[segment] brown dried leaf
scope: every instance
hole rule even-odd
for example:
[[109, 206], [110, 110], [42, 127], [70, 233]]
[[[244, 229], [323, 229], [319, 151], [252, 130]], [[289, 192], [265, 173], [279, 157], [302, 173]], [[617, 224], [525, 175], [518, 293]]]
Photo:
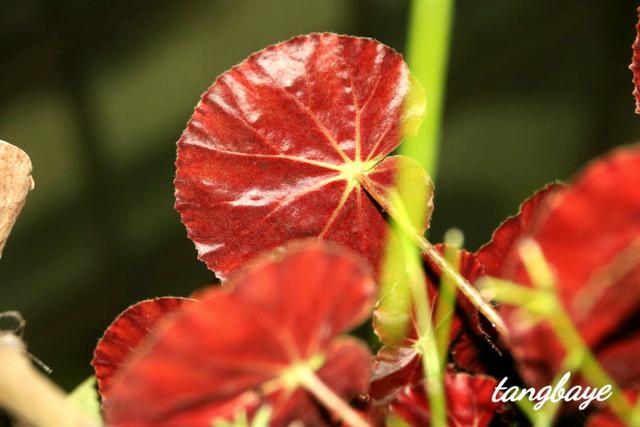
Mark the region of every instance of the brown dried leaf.
[[32, 166], [29, 156], [22, 150], [4, 141], [0, 140], [0, 258], [7, 239], [24, 204], [28, 192], [34, 188], [34, 182], [31, 176]]

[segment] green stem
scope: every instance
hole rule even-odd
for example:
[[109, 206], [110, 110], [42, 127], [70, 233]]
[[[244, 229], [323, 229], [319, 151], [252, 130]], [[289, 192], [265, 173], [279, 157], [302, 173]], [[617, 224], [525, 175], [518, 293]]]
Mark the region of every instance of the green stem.
[[372, 194], [375, 199], [385, 209], [401, 231], [401, 235], [403, 239], [409, 239], [415, 243], [423, 254], [427, 256], [441, 271], [444, 277], [453, 282], [461, 293], [465, 296], [478, 311], [483, 314], [501, 336], [507, 341], [509, 337], [508, 330], [503, 320], [491, 304], [482, 297], [478, 290], [471, 285], [464, 277], [457, 272], [445, 258], [427, 239], [422, 233], [418, 231], [412, 222], [408, 210], [399, 194], [400, 192], [396, 191], [389, 197], [390, 201], [376, 193]]
[[[536, 268], [536, 272], [527, 270], [534, 283], [534, 288], [527, 287], [510, 282], [491, 278], [485, 279], [481, 285], [484, 290], [493, 295], [499, 302], [517, 306], [534, 316], [537, 321], [547, 320], [554, 333], [568, 353], [563, 367], [565, 371], [579, 371], [586, 380], [595, 387], [600, 388], [610, 384], [612, 393], [609, 405], [618, 418], [630, 425], [635, 426], [636, 419], [631, 406], [615, 382], [602, 367], [585, 342], [557, 295], [553, 279], [537, 283], [536, 279], [546, 278], [551, 270], [538, 246], [530, 242], [524, 245], [521, 255], [527, 268]], [[541, 426], [552, 419], [554, 414], [549, 411], [547, 418], [534, 414], [536, 426]]]
[[444, 388], [442, 368], [445, 364], [440, 362], [432, 321], [432, 313], [429, 304], [430, 299], [425, 284], [422, 267], [422, 261], [412, 241], [404, 233], [401, 237], [409, 282], [412, 304], [416, 319], [416, 326], [418, 338], [413, 347], [422, 355], [423, 372], [425, 377], [425, 390], [428, 397], [431, 411], [431, 422], [434, 427], [446, 427], [446, 402]]
[[[451, 279], [447, 276], [442, 276], [440, 283], [435, 314], [435, 336], [438, 348], [438, 352], [442, 365], [442, 369], [445, 369], [450, 341], [450, 332], [455, 310], [456, 292], [457, 288]], [[463, 242], [463, 237], [461, 232], [456, 229], [451, 229], [445, 235], [445, 258], [453, 267], [457, 271], [459, 271], [460, 257], [460, 252]]]
[[548, 318], [550, 324], [556, 335], [567, 349], [580, 350], [583, 354], [582, 362], [579, 369], [586, 380], [596, 387], [600, 388], [606, 385], [611, 385], [612, 389], [612, 393], [609, 404], [613, 411], [620, 420], [627, 422], [632, 419], [632, 408], [615, 382], [603, 368], [584, 342], [580, 334], [566, 312], [562, 307], [560, 301], [556, 301], [558, 309], [554, 315]]
[[429, 172], [432, 177], [436, 177], [440, 134], [445, 88], [451, 30], [454, 6], [454, 0], [413, 0], [411, 3], [407, 53], [409, 65], [413, 74], [423, 85], [428, 98], [427, 108], [428, 112], [423, 123], [416, 136], [407, 138], [400, 148], [400, 153], [416, 159]]
[[553, 298], [551, 312], [546, 317], [555, 334], [570, 354], [574, 351], [583, 356], [578, 368], [586, 380], [594, 386], [600, 388], [610, 384], [612, 393], [609, 406], [619, 419], [624, 422], [628, 422], [632, 419], [633, 409], [615, 382], [602, 367], [587, 345], [558, 297], [555, 279], [551, 268], [538, 244], [533, 240], [525, 240], [520, 245], [519, 252], [529, 276], [535, 287], [542, 293], [546, 293]]

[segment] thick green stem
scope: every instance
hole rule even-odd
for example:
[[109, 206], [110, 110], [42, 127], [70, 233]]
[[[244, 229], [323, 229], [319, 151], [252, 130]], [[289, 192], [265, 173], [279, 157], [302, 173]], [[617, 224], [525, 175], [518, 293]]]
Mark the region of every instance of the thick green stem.
[[413, 0], [411, 3], [407, 53], [409, 65], [413, 74], [422, 84], [427, 95], [427, 115], [417, 135], [406, 139], [401, 148], [401, 153], [417, 160], [429, 173], [432, 177], [436, 177], [440, 134], [446, 79], [451, 29], [454, 5], [454, 0]]

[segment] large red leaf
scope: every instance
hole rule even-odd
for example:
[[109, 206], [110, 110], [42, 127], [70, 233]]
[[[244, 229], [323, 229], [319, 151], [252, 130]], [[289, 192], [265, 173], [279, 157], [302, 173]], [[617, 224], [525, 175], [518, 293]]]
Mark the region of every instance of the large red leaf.
[[[502, 407], [501, 403], [492, 401], [492, 395], [497, 384], [496, 380], [490, 377], [482, 375], [471, 375], [464, 373], [446, 372], [444, 382], [447, 405], [447, 417], [449, 426], [464, 427], [483, 427], [488, 426]], [[422, 427], [430, 425], [431, 413], [423, 385], [405, 387], [391, 407], [391, 412], [399, 416], [410, 425], [414, 427]]]
[[[592, 163], [570, 186], [549, 200], [549, 211], [543, 221], [530, 232], [530, 236], [539, 244], [555, 275], [559, 296], [565, 308], [587, 344], [591, 347], [602, 364], [619, 384], [625, 387], [640, 382], [640, 365], [631, 361], [640, 351], [640, 338], [637, 314], [640, 309], [640, 153], [640, 147], [620, 149], [607, 156]], [[503, 313], [510, 329], [512, 348], [526, 381], [537, 386], [549, 384], [553, 376], [560, 371], [565, 350], [546, 323], [530, 326], [522, 325], [513, 310], [505, 307]], [[506, 277], [520, 283], [529, 284], [529, 278], [521, 263], [517, 261], [515, 273]], [[517, 260], [517, 253], [512, 253], [512, 259]]]
[[166, 297], [142, 301], [126, 309], [113, 321], [97, 344], [91, 364], [94, 368], [100, 393], [103, 398], [109, 396], [111, 382], [114, 376], [121, 367], [126, 358], [150, 335], [152, 330], [160, 320], [176, 310], [185, 303], [193, 300], [183, 298]]
[[[176, 206], [201, 259], [221, 278], [264, 250], [275, 248], [292, 239], [308, 237], [319, 237], [341, 243], [361, 253], [377, 270], [383, 251], [387, 227], [381, 210], [372, 197], [385, 207], [384, 195], [394, 183], [395, 172], [401, 163], [406, 168], [417, 168], [412, 161], [401, 157], [385, 158], [400, 142], [404, 134], [415, 132], [424, 114], [424, 91], [411, 76], [400, 54], [379, 42], [369, 39], [324, 33], [300, 36], [257, 52], [219, 77], [203, 96], [178, 143], [176, 186]], [[417, 173], [416, 186], [432, 185], [427, 177]]]
[[200, 301], [183, 309], [157, 332], [157, 338], [149, 342], [132, 357], [114, 384], [111, 396], [104, 404], [108, 422], [114, 427], [171, 426], [210, 427], [215, 418], [231, 418], [239, 410], [251, 412], [265, 403], [273, 408], [272, 426], [284, 426], [298, 418], [309, 425], [328, 425], [327, 414], [300, 384], [298, 373], [312, 371], [337, 394], [347, 400], [367, 391], [371, 356], [365, 345], [353, 338], [337, 336], [359, 324], [368, 317], [375, 298], [375, 286], [366, 266], [341, 250], [317, 242], [305, 247], [296, 246], [285, 250], [285, 256], [263, 258], [230, 280], [230, 291], [214, 288], [201, 294]]
[[504, 276], [505, 262], [522, 238], [528, 235], [536, 224], [543, 218], [547, 209], [547, 199], [565, 187], [562, 183], [552, 183], [539, 190], [521, 204], [519, 211], [517, 214], [506, 219], [494, 232], [491, 241], [479, 249], [477, 253], [477, 259], [483, 267], [487, 275], [497, 277]]

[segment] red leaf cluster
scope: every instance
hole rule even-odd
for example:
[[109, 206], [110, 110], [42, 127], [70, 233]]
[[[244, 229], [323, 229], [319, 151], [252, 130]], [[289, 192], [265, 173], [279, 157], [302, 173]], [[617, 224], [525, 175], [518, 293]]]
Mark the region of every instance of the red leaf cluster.
[[[413, 82], [400, 54], [374, 40], [328, 34], [311, 34], [266, 48], [220, 76], [202, 97], [177, 146], [176, 206], [202, 261], [221, 278], [231, 275], [224, 289], [210, 288], [198, 293], [197, 300], [167, 298], [145, 301], [126, 310], [112, 323], [99, 343], [93, 360], [107, 420], [112, 427], [211, 426], [215, 419], [232, 419], [240, 410], [251, 416], [264, 404], [272, 408], [271, 425], [285, 426], [297, 420], [312, 426], [338, 425], [340, 416], [324, 406], [305, 382], [309, 375], [315, 375], [329, 391], [348, 402], [367, 393], [367, 414], [395, 414], [413, 426], [429, 425], [431, 416], [425, 391], [421, 357], [414, 347], [417, 334], [413, 326], [400, 341], [379, 336], [385, 345], [372, 360], [368, 347], [354, 338], [341, 336], [368, 318], [376, 297], [373, 278], [378, 274], [388, 229], [383, 209], [402, 157], [385, 157], [399, 145], [406, 122], [415, 119], [405, 108]], [[460, 272], [471, 284], [485, 274], [531, 285], [517, 250], [524, 238], [533, 239], [540, 246], [555, 275], [559, 298], [578, 330], [605, 369], [631, 395], [640, 387], [640, 370], [634, 359], [640, 348], [640, 147], [631, 147], [594, 162], [568, 186], [553, 183], [522, 204], [520, 213], [499, 226], [490, 242], [476, 253], [460, 252]], [[444, 388], [450, 425], [481, 426], [500, 423], [504, 407], [490, 399], [498, 377], [519, 374], [525, 385], [546, 386], [559, 373], [566, 350], [546, 323], [522, 325], [513, 307], [501, 306], [512, 339], [498, 347], [496, 332], [467, 300], [458, 297], [453, 314]], [[442, 273], [425, 259], [425, 284], [431, 308], [437, 303]], [[307, 237], [331, 240], [352, 249], [368, 261], [375, 275], [349, 252], [315, 241], [290, 245], [289, 241]], [[636, 41], [632, 68], [637, 75], [640, 50]], [[591, 422], [612, 418], [607, 412], [600, 412]], [[423, 224], [427, 224], [432, 206], [429, 200]], [[254, 260], [267, 249], [273, 252]]]
[[[95, 367], [103, 382], [113, 374], [110, 370], [106, 379], [102, 374], [108, 354], [112, 356], [114, 347], [134, 348], [122, 361], [117, 353], [110, 366], [117, 366], [115, 378], [107, 391], [101, 388], [106, 419], [111, 426], [174, 426], [181, 425], [210, 427], [215, 419], [230, 419], [239, 411], [245, 411], [250, 415], [263, 404], [272, 407], [271, 425], [284, 426], [298, 419], [309, 425], [331, 425], [332, 418], [303, 387], [297, 376], [297, 370], [307, 369], [314, 373], [335, 393], [347, 401], [367, 391], [370, 361], [369, 349], [357, 339], [339, 335], [356, 326], [369, 316], [375, 297], [374, 283], [367, 267], [341, 250], [316, 243], [288, 248], [282, 257], [267, 256], [229, 280], [229, 289], [212, 288], [202, 293], [199, 301], [181, 305], [169, 319], [153, 327], [154, 320], [138, 314], [151, 312], [153, 316], [167, 308], [167, 300], [161, 299], [144, 302], [124, 312], [107, 331], [96, 351]], [[135, 317], [141, 320], [134, 333], [119, 333]], [[151, 332], [141, 344], [136, 331], [149, 325]]]
[[[620, 149], [592, 163], [567, 187], [549, 187], [537, 194], [523, 205], [520, 216], [507, 221], [494, 235], [493, 241], [479, 252], [479, 258], [487, 263], [493, 274], [523, 284], [530, 284], [530, 279], [517, 252], [517, 242], [525, 237], [533, 239], [540, 247], [555, 276], [556, 288], [563, 306], [585, 342], [611, 377], [623, 388], [634, 389], [640, 385], [640, 369], [635, 361], [640, 349], [640, 320], [637, 315], [640, 310], [640, 146]], [[567, 351], [546, 322], [526, 326], [512, 307], [504, 306], [501, 311], [511, 331], [510, 348], [517, 362], [518, 369], [526, 383], [538, 387], [549, 384], [562, 369], [563, 359]]]

